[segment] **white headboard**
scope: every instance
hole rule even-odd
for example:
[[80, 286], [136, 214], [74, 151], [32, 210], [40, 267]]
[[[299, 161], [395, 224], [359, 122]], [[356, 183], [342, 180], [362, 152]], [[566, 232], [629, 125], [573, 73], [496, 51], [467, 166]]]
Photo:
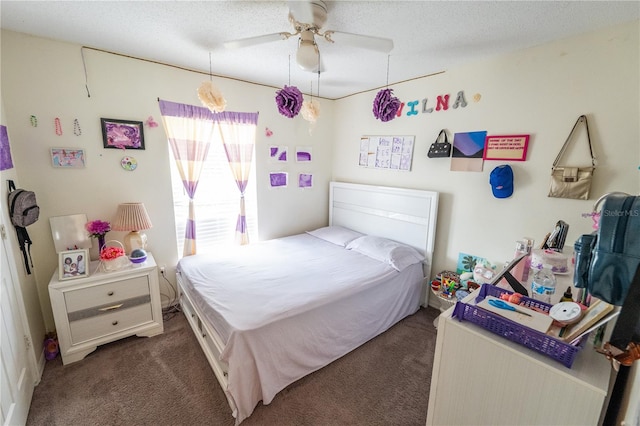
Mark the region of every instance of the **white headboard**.
[[388, 238], [412, 246], [425, 255], [425, 276], [430, 279], [433, 252], [434, 248], [439, 193], [431, 191], [335, 182], [330, 182], [330, 198], [329, 221], [330, 225], [340, 225], [367, 234]]

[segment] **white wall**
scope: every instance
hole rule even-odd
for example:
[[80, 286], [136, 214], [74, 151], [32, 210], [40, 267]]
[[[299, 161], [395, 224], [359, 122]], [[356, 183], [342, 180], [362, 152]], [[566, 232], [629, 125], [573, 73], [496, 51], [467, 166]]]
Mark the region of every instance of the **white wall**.
[[[15, 274], [19, 285], [25, 312], [27, 325], [29, 329], [32, 345], [30, 349], [34, 358], [40, 366], [39, 371], [44, 368], [44, 356], [43, 347], [45, 328], [35, 273], [27, 275], [23, 263], [22, 256], [17, 239], [16, 233], [10, 218], [8, 204], [3, 201], [0, 205], [0, 223], [5, 227], [7, 242], [6, 247], [11, 247], [7, 252], [7, 258], [16, 265]], [[18, 189], [21, 182], [14, 162], [14, 167], [0, 171], [0, 199], [7, 200], [9, 191], [7, 181], [12, 179]], [[1, 100], [3, 95], [0, 90], [0, 124], [6, 125], [7, 121], [5, 115], [6, 108]], [[10, 270], [0, 270], [0, 276], [7, 277], [13, 275]], [[12, 135], [9, 127], [7, 130], [10, 140]]]
[[[571, 248], [580, 234], [591, 232], [592, 220], [581, 215], [592, 211], [595, 199], [608, 191], [640, 192], [640, 135], [638, 121], [640, 114], [639, 27], [637, 22], [521, 51], [482, 62], [470, 64], [431, 77], [389, 86], [403, 103], [419, 100], [418, 112], [425, 97], [432, 108], [438, 95], [451, 94], [451, 103], [459, 91], [464, 91], [468, 107], [400, 117], [385, 123], [376, 120], [371, 112], [375, 91], [337, 101], [335, 107], [335, 142], [332, 178], [342, 181], [435, 190], [441, 193], [433, 268], [434, 272], [455, 268], [459, 252], [482, 256], [500, 265], [513, 257], [515, 241], [525, 236], [533, 237], [538, 245], [559, 219], [571, 225], [565, 246]], [[487, 130], [489, 135], [531, 134], [526, 162], [509, 162], [515, 173], [514, 195], [507, 199], [494, 199], [488, 182], [490, 171], [504, 161], [486, 161], [482, 172], [450, 171], [449, 159], [429, 159], [426, 154], [442, 127], [452, 133]], [[551, 165], [576, 120], [582, 114], [587, 115], [594, 149], [598, 163], [590, 201], [547, 198]], [[363, 135], [416, 135], [412, 172], [407, 173], [358, 167], [359, 138]], [[580, 164], [589, 165], [585, 138], [581, 138], [569, 158]], [[389, 65], [393, 81], [393, 55]], [[476, 94], [481, 96], [479, 102], [473, 101]]]
[[[371, 106], [375, 91], [332, 102], [322, 101], [321, 116], [313, 136], [308, 135], [308, 124], [299, 117], [293, 120], [278, 115], [274, 100], [275, 89], [221, 78], [213, 80], [228, 100], [228, 110], [260, 112], [257, 141], [258, 202], [261, 240], [286, 235], [326, 224], [329, 180], [436, 190], [441, 193], [433, 271], [455, 268], [458, 252], [477, 254], [499, 263], [513, 256], [514, 241], [524, 236], [534, 237], [538, 243], [560, 218], [571, 225], [567, 243], [570, 247], [580, 234], [591, 231], [591, 221], [580, 216], [591, 211], [596, 198], [609, 191], [640, 192], [640, 128], [640, 97], [639, 24], [635, 22], [449, 70], [443, 74], [391, 86], [403, 102], [428, 98], [432, 107], [437, 96], [465, 91], [468, 107], [401, 118], [383, 124], [372, 117]], [[139, 160], [139, 169], [125, 173], [118, 164], [123, 152], [102, 149], [99, 117], [144, 120], [151, 115], [160, 122], [156, 98], [199, 105], [195, 89], [208, 76], [86, 49], [85, 54], [91, 98], [87, 97], [79, 46], [3, 31], [2, 36], [2, 122], [8, 127], [16, 171], [1, 176], [20, 176], [19, 185], [36, 191], [42, 209], [41, 220], [28, 229], [34, 240], [35, 275], [23, 280], [31, 322], [43, 322], [34, 310], [38, 295], [48, 331], [54, 328], [46, 285], [57, 264], [48, 222], [48, 217], [83, 212], [91, 219], [112, 219], [118, 202], [143, 201], [155, 226], [147, 232], [150, 248], [158, 260], [172, 271], [178, 258], [174, 234], [167, 147], [162, 127], [145, 129], [146, 151], [126, 152]], [[426, 151], [442, 127], [452, 132], [486, 130], [491, 134], [532, 134], [526, 162], [510, 162], [515, 172], [515, 195], [500, 201], [492, 197], [488, 181], [490, 170], [503, 162], [487, 161], [482, 172], [450, 172], [448, 160], [427, 158]], [[590, 201], [546, 198], [551, 164], [578, 115], [587, 114], [598, 163]], [[310, 191], [267, 189], [268, 171], [278, 169], [267, 161], [267, 148], [271, 145], [313, 146], [316, 189]], [[360, 168], [357, 163], [361, 135], [415, 134], [416, 142], [412, 172], [404, 173]], [[86, 170], [54, 170], [50, 165], [50, 147], [78, 147], [87, 150]], [[53, 118], [61, 118], [64, 135], [55, 136]], [[82, 126], [82, 136], [73, 136], [72, 123], [76, 117]], [[291, 163], [282, 168], [292, 174], [308, 169]], [[38, 116], [38, 128], [30, 127], [29, 115]], [[308, 87], [309, 81], [291, 81], [300, 88]], [[264, 135], [265, 126], [275, 132], [270, 139]], [[122, 233], [111, 232], [109, 238], [122, 238]], [[475, 94], [481, 94], [480, 102], [472, 100]], [[391, 81], [393, 77], [393, 60], [391, 56]]]
[[[332, 102], [323, 100], [320, 120], [312, 137], [308, 132], [308, 123], [300, 117], [291, 120], [278, 115], [274, 101], [275, 89], [221, 78], [213, 80], [227, 98], [229, 110], [260, 112], [257, 140], [258, 197], [261, 240], [286, 235], [327, 223], [327, 181], [336, 180], [436, 190], [442, 192], [433, 270], [454, 268], [459, 252], [476, 254], [500, 263], [512, 256], [515, 240], [529, 235], [539, 242], [560, 218], [571, 225], [568, 246], [582, 233], [590, 231], [591, 222], [580, 215], [591, 211], [595, 198], [611, 190], [639, 192], [639, 94], [638, 21], [450, 70], [442, 74], [391, 86], [403, 102], [427, 98], [433, 107], [436, 96], [464, 91], [468, 107], [401, 117], [387, 123], [375, 120], [370, 110], [375, 91]], [[80, 46], [2, 31], [2, 88], [14, 159], [22, 174], [21, 185], [36, 191], [43, 210], [42, 220], [31, 226], [40, 299], [48, 330], [53, 328], [46, 285], [56, 263], [47, 217], [84, 212], [91, 219], [112, 219], [118, 202], [144, 201], [155, 225], [148, 233], [150, 246], [159, 262], [171, 270], [178, 258], [173, 231], [170, 191], [157, 191], [169, 187], [168, 156], [163, 128], [145, 128], [146, 151], [128, 151], [141, 163], [135, 172], [125, 172], [117, 165], [123, 153], [102, 148], [99, 117], [145, 120], [150, 115], [160, 122], [157, 98], [199, 105], [195, 88], [209, 76], [92, 50], [84, 50], [91, 98], [87, 96]], [[426, 152], [442, 127], [452, 132], [486, 130], [491, 134], [531, 133], [527, 162], [513, 162], [516, 189], [511, 199], [493, 199], [488, 182], [489, 173], [500, 161], [486, 161], [483, 172], [450, 172], [447, 159], [427, 159]], [[579, 114], [587, 114], [598, 164], [590, 202], [546, 198], [551, 163]], [[311, 145], [314, 150], [315, 191], [268, 190], [267, 171], [279, 169], [265, 159], [270, 144]], [[412, 171], [407, 173], [365, 169], [357, 165], [359, 137], [366, 134], [408, 134], [417, 136]], [[87, 150], [86, 170], [55, 170], [48, 164], [50, 147], [79, 147]], [[64, 134], [55, 136], [53, 118], [60, 117]], [[82, 136], [74, 136], [72, 122], [76, 117], [81, 124]], [[291, 162], [284, 168], [292, 174], [303, 169]], [[30, 127], [29, 115], [38, 116], [38, 128]], [[268, 139], [263, 132], [266, 126], [275, 133]], [[122, 238], [122, 233], [111, 232], [109, 238]], [[292, 81], [302, 89], [308, 83]]]
[[[118, 162], [126, 154], [119, 150], [103, 149], [100, 122], [100, 117], [144, 121], [150, 116], [162, 123], [156, 98], [198, 105], [197, 87], [210, 76], [93, 50], [84, 49], [90, 98], [87, 94], [80, 46], [34, 37], [19, 33], [2, 31], [2, 91], [14, 162], [21, 176], [20, 185], [36, 192], [41, 211], [40, 220], [28, 228], [34, 244], [32, 249], [41, 304], [47, 330], [54, 328], [47, 287], [57, 262], [49, 225], [49, 217], [86, 212], [88, 219], [113, 220], [119, 202], [144, 201], [154, 226], [147, 232], [149, 247], [159, 264], [167, 266], [168, 276], [172, 277], [178, 257], [175, 238], [167, 142], [162, 125], [155, 128], [144, 127], [146, 150], [125, 152], [138, 160], [138, 167], [134, 172], [123, 171]], [[299, 116], [291, 120], [277, 113], [275, 94], [277, 89], [214, 77], [214, 82], [227, 99], [227, 111], [260, 112], [256, 142], [260, 239], [266, 239], [291, 234], [326, 224], [328, 217], [328, 184], [330, 177], [332, 115], [329, 101], [321, 101], [321, 114], [313, 135], [309, 135], [308, 123]], [[292, 161], [283, 166], [270, 163], [267, 155], [269, 145], [287, 145], [292, 153], [296, 146], [312, 146], [314, 158], [311, 165], [302, 166]], [[295, 179], [300, 171], [314, 172], [314, 189], [302, 191], [293, 186], [280, 190], [269, 190], [267, 184], [269, 170], [286, 170]], [[53, 147], [74, 147], [86, 149], [87, 168], [76, 170], [52, 169], [49, 150]], [[60, 118], [63, 131], [61, 136], [55, 135], [54, 120]], [[77, 118], [83, 134], [74, 136], [72, 121]], [[111, 231], [106, 238], [122, 240], [124, 233]], [[303, 90], [311, 81], [292, 81]], [[38, 118], [38, 127], [32, 127], [29, 118], [32, 114]], [[265, 137], [265, 126], [273, 130], [273, 137]], [[208, 55], [204, 52], [202, 61], [208, 64]], [[96, 257], [98, 252], [94, 246], [91, 257]], [[285, 73], [282, 84], [289, 84]]]
[[[533, 237], [538, 245], [559, 219], [571, 225], [565, 247], [571, 249], [578, 236], [592, 231], [592, 220], [581, 215], [592, 211], [596, 199], [607, 192], [619, 191], [640, 195], [640, 30], [637, 22], [552, 43], [449, 70], [442, 74], [390, 86], [397, 97], [405, 103], [420, 100], [418, 112], [425, 97], [432, 108], [438, 95], [450, 94], [453, 99], [461, 89], [465, 92], [468, 107], [399, 117], [385, 124], [376, 120], [371, 113], [375, 91], [336, 101], [333, 170], [333, 180], [440, 191], [438, 223], [432, 272], [455, 268], [460, 251], [482, 256], [499, 265], [513, 256], [515, 241], [525, 236]], [[488, 182], [491, 169], [506, 162], [486, 161], [482, 172], [452, 172], [448, 159], [428, 159], [426, 152], [443, 127], [451, 133], [486, 130], [489, 135], [510, 134], [531, 134], [526, 162], [509, 162], [515, 173], [514, 194], [508, 199], [494, 199]], [[552, 163], [576, 120], [582, 114], [587, 115], [598, 168], [595, 173], [591, 199], [587, 201], [547, 198]], [[412, 172], [406, 173], [358, 167], [359, 140], [362, 135], [416, 135]], [[638, 382], [638, 368], [629, 379], [625, 412], [628, 420], [637, 421], [638, 403], [629, 396], [638, 390], [631, 385]], [[581, 145], [567, 157], [587, 166], [586, 145]], [[476, 94], [481, 95], [479, 103], [473, 100]], [[578, 139], [579, 144], [584, 144], [586, 139]]]

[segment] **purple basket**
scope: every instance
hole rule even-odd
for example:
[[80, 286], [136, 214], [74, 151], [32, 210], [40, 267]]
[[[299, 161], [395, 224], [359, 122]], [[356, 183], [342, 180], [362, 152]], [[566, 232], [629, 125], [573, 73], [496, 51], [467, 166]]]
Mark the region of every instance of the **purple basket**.
[[[461, 321], [466, 320], [478, 325], [492, 332], [550, 357], [561, 363], [570, 369], [576, 356], [581, 347], [580, 342], [575, 346], [505, 318], [499, 315], [479, 307], [458, 301], [456, 305], [452, 316], [457, 318]], [[488, 284], [483, 284], [476, 299], [476, 304], [488, 296], [500, 297], [503, 293], [513, 294], [513, 292]], [[523, 296], [520, 305], [529, 308], [537, 308], [548, 313], [552, 306], [543, 302]]]

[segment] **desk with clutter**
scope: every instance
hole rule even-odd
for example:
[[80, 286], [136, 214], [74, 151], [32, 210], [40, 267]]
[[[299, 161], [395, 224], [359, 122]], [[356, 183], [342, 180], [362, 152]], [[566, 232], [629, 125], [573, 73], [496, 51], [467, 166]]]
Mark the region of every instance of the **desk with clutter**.
[[[431, 281], [431, 290], [442, 312], [447, 310], [483, 284], [488, 283], [523, 294], [544, 302], [554, 304], [561, 302], [578, 302], [585, 307], [589, 304], [584, 293], [573, 286], [573, 251], [569, 248], [563, 250], [564, 240], [568, 226], [563, 221], [559, 221], [554, 231], [546, 235], [543, 243], [538, 248], [534, 248], [534, 239], [526, 237], [516, 242], [515, 258], [507, 263], [499, 270], [497, 266], [482, 258], [466, 255], [463, 263], [456, 271], [446, 270], [437, 273]], [[433, 325], [437, 325], [437, 318]]]
[[[596, 340], [604, 337], [589, 332], [604, 318], [613, 318], [611, 309], [599, 309], [609, 305], [604, 302], [594, 303], [591, 309], [598, 314], [589, 313], [589, 300], [573, 284], [573, 250], [548, 245], [550, 234], [539, 247], [534, 248], [532, 239], [527, 238], [517, 242], [515, 257], [501, 269], [480, 258], [476, 263], [466, 261], [471, 270], [442, 271], [434, 276], [431, 282], [431, 290], [440, 304], [441, 314], [436, 320], [438, 331], [428, 410], [427, 424], [472, 424], [479, 421], [489, 424], [597, 424], [607, 395], [611, 369], [609, 361], [593, 349]], [[447, 401], [465, 400], [465, 410], [451, 410]], [[530, 404], [522, 397], [535, 394], [535, 403]], [[490, 389], [491, 397], [476, 398]], [[566, 236], [565, 224], [558, 226]], [[518, 410], [503, 410], [507, 406]]]

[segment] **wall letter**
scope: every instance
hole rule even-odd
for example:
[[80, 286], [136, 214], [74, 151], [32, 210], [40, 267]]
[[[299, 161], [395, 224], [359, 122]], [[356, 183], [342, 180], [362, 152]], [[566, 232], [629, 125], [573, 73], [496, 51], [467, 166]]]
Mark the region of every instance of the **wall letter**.
[[400, 105], [396, 114], [397, 117], [400, 117], [402, 115], [402, 111], [405, 104], [404, 103], [403, 101]]
[[437, 96], [437, 102], [436, 111], [440, 111], [441, 109], [446, 110], [448, 109], [449, 95], [450, 94], [447, 94], [443, 96]]
[[458, 106], [465, 107], [467, 106], [467, 103], [464, 96], [464, 92], [463, 91], [459, 91], [457, 95], [456, 99], [453, 105], [452, 104], [452, 108], [457, 109]]
[[427, 104], [428, 100], [429, 99], [425, 98], [422, 101], [422, 112], [425, 113], [431, 113], [433, 112], [433, 108], [427, 108]]
[[410, 108], [406, 115], [409, 116], [413, 115], [417, 115], [419, 113], [415, 110], [415, 106], [417, 106], [419, 102], [420, 101], [417, 100], [409, 102], [407, 104]]

